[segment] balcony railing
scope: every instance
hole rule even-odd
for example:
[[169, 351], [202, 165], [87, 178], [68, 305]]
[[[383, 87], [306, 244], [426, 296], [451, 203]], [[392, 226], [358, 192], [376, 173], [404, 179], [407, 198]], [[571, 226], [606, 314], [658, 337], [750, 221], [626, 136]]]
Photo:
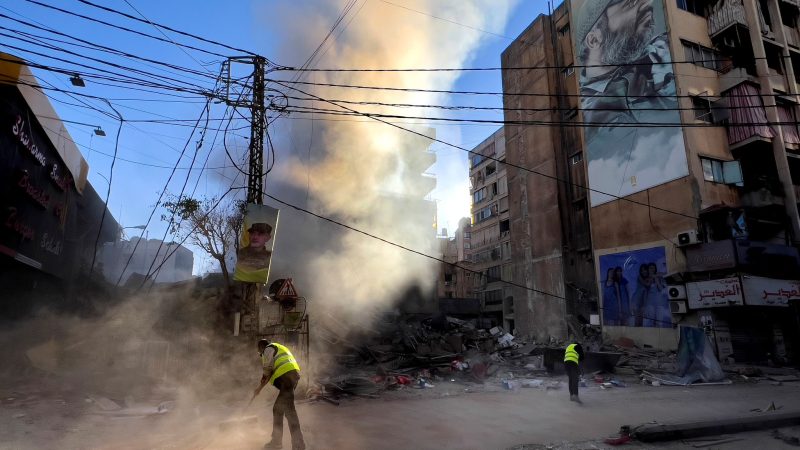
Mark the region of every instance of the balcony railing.
[[729, 27], [736, 24], [747, 26], [745, 11], [742, 0], [721, 0], [713, 9], [708, 18], [709, 35], [713, 37]]

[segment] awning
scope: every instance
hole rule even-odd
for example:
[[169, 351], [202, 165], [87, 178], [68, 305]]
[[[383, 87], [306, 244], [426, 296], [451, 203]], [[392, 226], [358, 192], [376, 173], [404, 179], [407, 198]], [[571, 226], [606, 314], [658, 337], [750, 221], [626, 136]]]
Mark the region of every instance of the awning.
[[0, 83], [9, 84], [15, 84], [55, 149], [72, 175], [77, 192], [82, 193], [86, 184], [89, 167], [46, 95], [42, 92], [36, 79], [22, 59], [0, 52]]

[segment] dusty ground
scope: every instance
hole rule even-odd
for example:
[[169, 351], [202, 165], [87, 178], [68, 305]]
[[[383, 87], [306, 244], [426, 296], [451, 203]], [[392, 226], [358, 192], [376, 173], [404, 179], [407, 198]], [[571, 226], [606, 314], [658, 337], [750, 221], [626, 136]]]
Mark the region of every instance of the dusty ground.
[[[768, 383], [684, 388], [634, 385], [606, 390], [593, 386], [582, 390], [583, 406], [570, 403], [563, 387], [558, 390], [523, 389], [508, 391], [493, 385], [487, 387], [442, 381], [432, 389], [401, 391], [375, 399], [343, 400], [339, 407], [325, 403], [300, 404], [298, 410], [310, 449], [577, 449], [608, 448], [601, 439], [613, 434], [624, 424], [710, 419], [723, 416], [753, 414], [750, 410], [767, 406], [772, 400], [785, 411], [800, 410], [800, 385], [791, 382], [777, 387]], [[250, 409], [243, 411], [249, 391], [241, 389], [243, 401], [196, 400], [189, 393], [164, 390], [147, 398], [111, 398], [124, 408], [116, 411], [95, 393], [82, 392], [53, 377], [35, 381], [6, 380], [0, 384], [0, 449], [257, 449], [269, 439], [271, 397], [262, 395]], [[745, 434], [746, 440], [707, 448], [739, 449], [750, 448], [796, 448], [775, 439], [767, 432]], [[260, 418], [255, 425], [234, 426], [223, 430], [217, 425], [225, 420], [254, 415]], [[630, 448], [695, 448], [688, 444], [672, 443], [667, 445], [635, 446]], [[157, 406], [171, 396], [176, 403], [162, 404], [160, 415]], [[290, 449], [287, 429], [283, 444]], [[798, 430], [787, 430], [798, 437]]]

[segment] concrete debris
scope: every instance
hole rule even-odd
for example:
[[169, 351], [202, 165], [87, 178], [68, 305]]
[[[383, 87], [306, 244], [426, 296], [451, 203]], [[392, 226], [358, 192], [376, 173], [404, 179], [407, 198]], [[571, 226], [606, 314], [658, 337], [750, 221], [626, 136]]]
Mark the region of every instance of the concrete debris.
[[105, 411], [118, 411], [124, 409], [120, 405], [113, 401], [105, 397], [99, 396], [88, 396], [89, 400], [97, 406], [100, 410]]
[[800, 438], [783, 433], [781, 430], [774, 430], [771, 435], [776, 439], [780, 440], [789, 445], [800, 447]]

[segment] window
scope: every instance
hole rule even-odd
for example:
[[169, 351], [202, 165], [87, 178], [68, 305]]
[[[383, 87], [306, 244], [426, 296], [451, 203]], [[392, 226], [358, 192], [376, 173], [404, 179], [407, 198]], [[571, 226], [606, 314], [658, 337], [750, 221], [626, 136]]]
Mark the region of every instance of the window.
[[570, 28], [569, 24], [567, 24], [562, 27], [558, 29], [558, 33], [559, 37], [564, 37], [568, 36], [570, 32]]
[[708, 123], [713, 123], [713, 118], [711, 110], [711, 103], [707, 98], [698, 96], [691, 96], [694, 112], [694, 116], [695, 120], [699, 120]]
[[569, 66], [563, 69], [562, 68], [562, 73], [565, 78], [566, 78], [574, 74], [574, 67], [573, 65], [569, 65]]
[[697, 66], [713, 70], [720, 71], [724, 64], [724, 58], [719, 52], [692, 42], [681, 40], [682, 44], [684, 48], [685, 60], [692, 63]]
[[474, 167], [480, 164], [485, 158], [485, 156], [480, 154], [473, 154], [471, 157], [471, 161], [472, 167]]
[[474, 193], [473, 196], [473, 203], [476, 204], [480, 203], [481, 201], [485, 199], [486, 195], [486, 188], [482, 188]]
[[583, 159], [582, 154], [582, 152], [579, 152], [575, 154], [571, 156], [570, 155], [569, 161], [570, 165], [576, 165], [580, 163]]
[[496, 172], [496, 164], [491, 164], [486, 167], [486, 175], [487, 177], [492, 174]]
[[464, 245], [464, 249], [471, 249], [471, 243], [469, 242], [465, 242]]
[[470, 239], [471, 237], [471, 232], [469, 231], [465, 231], [464, 234], [464, 239]]
[[705, 2], [702, 0], [677, 0], [677, 4], [678, 8], [691, 13], [697, 15], [705, 17]]
[[510, 221], [511, 220], [507, 219], [499, 222], [499, 230], [501, 234], [506, 233], [510, 231]]
[[489, 283], [494, 282], [501, 281], [501, 266], [494, 266], [487, 269], [487, 282]]
[[497, 182], [493, 183], [492, 183], [490, 187], [491, 187], [491, 194], [492, 196], [496, 196], [498, 193], [498, 187]]
[[492, 216], [491, 207], [487, 207], [478, 211], [474, 216], [474, 223], [477, 223], [487, 219]]
[[705, 180], [710, 182], [728, 184], [732, 184], [742, 186], [743, 182], [740, 162], [735, 160], [733, 161], [723, 161], [701, 157], [701, 162], [703, 170], [703, 175]]
[[502, 304], [502, 290], [498, 289], [499, 290], [486, 291], [484, 294], [484, 302], [486, 306], [494, 305], [498, 305]]

